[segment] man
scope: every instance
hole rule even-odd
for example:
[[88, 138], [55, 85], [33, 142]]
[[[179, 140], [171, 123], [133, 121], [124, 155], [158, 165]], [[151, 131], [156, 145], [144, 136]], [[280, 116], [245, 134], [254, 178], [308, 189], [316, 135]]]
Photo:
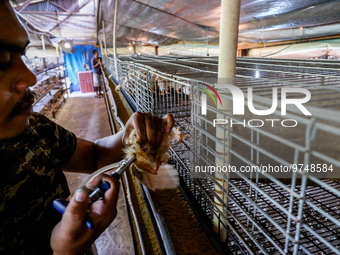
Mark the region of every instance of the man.
[[[168, 115], [161, 119], [148, 114], [137, 113], [133, 115], [126, 124], [126, 128], [115, 135], [98, 140], [94, 143], [78, 138], [73, 134], [41, 115], [32, 112], [33, 95], [28, 88], [36, 83], [36, 78], [27, 68], [21, 59], [29, 42], [26, 31], [18, 21], [12, 8], [7, 0], [0, 0], [0, 174], [0, 254], [43, 254], [66, 255], [83, 254], [115, 217], [119, 186], [119, 182], [107, 175], [96, 178], [85, 187], [79, 188], [71, 198], [68, 206], [60, 221], [61, 216], [52, 207], [53, 200], [57, 198], [66, 198], [69, 194], [66, 179], [61, 170], [74, 172], [91, 173], [99, 168], [119, 160], [123, 155], [124, 140], [134, 128], [141, 144], [149, 143], [158, 149], [162, 139], [163, 132], [169, 132], [173, 126], [173, 116]], [[110, 189], [106, 192], [103, 200], [95, 202], [89, 212], [94, 222], [95, 227], [91, 230], [87, 229], [84, 222], [89, 200], [89, 189], [99, 184], [102, 178], [110, 184]]]
[[101, 60], [98, 56], [98, 52], [97, 50], [93, 50], [93, 55], [95, 56], [91, 59], [91, 63], [93, 67], [93, 79], [94, 87], [96, 94], [95, 98], [96, 97], [97, 98], [103, 97], [103, 94], [101, 92], [102, 88], [102, 80], [101, 73], [102, 75], [101, 68]]

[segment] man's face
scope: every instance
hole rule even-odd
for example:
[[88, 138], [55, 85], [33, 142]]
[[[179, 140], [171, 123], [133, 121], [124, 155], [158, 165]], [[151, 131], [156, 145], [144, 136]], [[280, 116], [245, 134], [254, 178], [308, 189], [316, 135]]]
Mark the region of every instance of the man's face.
[[94, 55], [97, 59], [98, 57], [98, 52], [96, 51], [95, 50]]
[[24, 63], [22, 57], [25, 53], [25, 49], [28, 43], [28, 36], [25, 30], [17, 19], [10, 5], [7, 1], [0, 1], [0, 139], [11, 138], [23, 132], [28, 125], [28, 118], [32, 113], [33, 96], [27, 87], [34, 85], [36, 82], [36, 78], [34, 74], [30, 72]]

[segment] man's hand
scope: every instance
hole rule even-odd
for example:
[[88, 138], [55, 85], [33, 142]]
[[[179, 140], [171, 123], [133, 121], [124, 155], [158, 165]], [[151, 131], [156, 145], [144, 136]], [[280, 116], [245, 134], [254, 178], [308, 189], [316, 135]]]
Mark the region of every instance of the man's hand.
[[125, 140], [130, 134], [133, 129], [135, 128], [139, 144], [147, 144], [153, 145], [154, 149], [158, 149], [161, 144], [163, 136], [163, 132], [168, 134], [172, 129], [174, 125], [174, 117], [170, 114], [165, 115], [163, 118], [156, 117], [149, 112], [145, 113], [135, 112], [130, 118], [126, 124], [124, 131], [123, 138], [123, 145]]
[[[119, 192], [119, 182], [110, 176], [108, 175], [99, 175], [88, 183], [87, 187], [82, 187], [76, 190], [70, 201], [60, 222], [54, 228], [51, 238], [51, 246], [54, 255], [74, 255], [83, 254], [99, 236], [110, 224], [116, 216], [117, 212], [116, 206]], [[85, 226], [84, 221], [88, 209], [89, 197], [89, 189], [96, 187], [102, 179], [110, 183], [110, 189], [105, 192], [103, 200], [97, 201], [92, 205], [89, 214], [92, 218], [94, 223], [94, 229], [89, 229]]]
[[124, 141], [130, 134], [133, 129], [136, 130], [138, 141], [141, 145], [149, 143], [156, 149], [160, 147], [163, 137], [163, 133], [167, 133], [171, 131], [174, 125], [174, 119], [172, 115], [168, 114], [161, 118], [153, 116], [151, 113], [143, 113], [137, 112], [130, 117], [126, 124], [125, 129], [112, 136], [107, 137], [96, 140], [94, 143], [87, 141], [83, 139], [77, 138], [77, 147], [75, 152], [71, 158], [63, 168], [64, 171], [86, 173], [91, 173], [102, 167], [121, 160], [124, 158], [125, 154], [122, 149], [126, 146]]

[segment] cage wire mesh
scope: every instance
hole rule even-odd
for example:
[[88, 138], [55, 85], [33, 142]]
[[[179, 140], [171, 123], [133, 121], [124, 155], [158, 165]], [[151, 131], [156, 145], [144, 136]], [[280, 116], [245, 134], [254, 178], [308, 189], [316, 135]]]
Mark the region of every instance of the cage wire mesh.
[[[207, 114], [203, 115], [202, 108], [205, 84], [213, 84], [217, 79], [218, 58], [212, 57], [172, 56], [121, 56], [117, 59], [118, 79], [129, 100], [135, 105], [138, 111], [151, 112], [158, 116], [168, 113], [174, 114], [176, 123], [182, 134], [187, 134], [182, 143], [175, 143], [171, 149], [171, 163], [175, 164], [181, 178], [181, 184], [185, 186], [210, 222], [221, 242], [226, 242], [234, 254], [340, 254], [340, 198], [339, 167], [340, 106], [339, 69], [340, 63], [329, 60], [310, 60], [243, 58], [237, 59], [237, 74], [235, 85], [244, 92], [252, 88], [252, 104], [255, 109], [263, 110], [271, 107], [274, 94], [285, 88], [306, 88], [311, 92], [311, 98], [305, 107], [313, 114], [308, 117], [293, 105], [287, 105], [287, 113], [283, 117], [280, 104], [270, 115], [254, 117], [246, 108], [243, 118], [234, 115], [224, 107], [216, 107], [213, 101], [208, 99]], [[246, 166], [253, 169], [265, 166], [285, 167], [291, 171], [278, 174], [266, 172], [241, 172], [240, 169]], [[233, 97], [229, 89], [221, 88], [218, 91], [224, 105], [231, 105]], [[205, 169], [218, 165], [223, 166], [232, 166], [235, 172], [212, 172]], [[114, 73], [114, 59], [107, 57], [103, 59], [108, 68]], [[289, 99], [301, 98], [300, 93], [290, 93]], [[215, 119], [220, 119], [223, 124], [214, 125]], [[279, 103], [283, 94], [277, 93]], [[297, 123], [293, 130], [287, 126]], [[280, 88], [274, 92], [273, 87]], [[300, 172], [297, 168], [306, 170]]]

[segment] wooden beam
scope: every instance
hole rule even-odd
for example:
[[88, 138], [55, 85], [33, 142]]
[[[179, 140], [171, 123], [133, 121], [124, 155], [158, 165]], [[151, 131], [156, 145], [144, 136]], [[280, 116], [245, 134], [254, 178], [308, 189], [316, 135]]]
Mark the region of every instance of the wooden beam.
[[22, 5], [15, 7], [16, 11], [20, 12], [28, 6], [33, 0], [26, 0]]
[[237, 55], [238, 57], [242, 57], [247, 56], [248, 52], [248, 49], [238, 49], [238, 54]]
[[55, 6], [64, 11], [68, 13], [72, 13], [70, 11], [57, 4], [53, 2], [51, 2], [48, 0], [48, 4], [49, 3]]
[[332, 39], [336, 39], [340, 38], [340, 35], [336, 35], [332, 36], [320, 37], [306, 39], [296, 40], [291, 40], [275, 42], [256, 43], [248, 42], [242, 42], [238, 43], [238, 50], [245, 49], [251, 49], [267, 47], [274, 46], [291, 44], [296, 43], [308, 42], [313, 41], [327, 40]]
[[[103, 19], [102, 21], [102, 25], [103, 33], [104, 45], [105, 55], [107, 56], [108, 55], [107, 50], [106, 38], [105, 27], [105, 23]], [[103, 55], [103, 52], [102, 53]]]
[[117, 24], [118, 16], [119, 0], [115, 0], [115, 11], [114, 15], [113, 32], [113, 51], [114, 61], [116, 77], [118, 80], [119, 76], [117, 64], [117, 49], [116, 45], [117, 39], [116, 33], [117, 35]]
[[98, 0], [97, 3], [97, 11], [96, 16], [97, 14], [96, 18], [97, 18], [96, 24], [97, 26], [96, 30], [97, 36], [96, 36], [99, 40], [99, 32], [100, 20], [99, 20], [101, 8], [101, 0]]

